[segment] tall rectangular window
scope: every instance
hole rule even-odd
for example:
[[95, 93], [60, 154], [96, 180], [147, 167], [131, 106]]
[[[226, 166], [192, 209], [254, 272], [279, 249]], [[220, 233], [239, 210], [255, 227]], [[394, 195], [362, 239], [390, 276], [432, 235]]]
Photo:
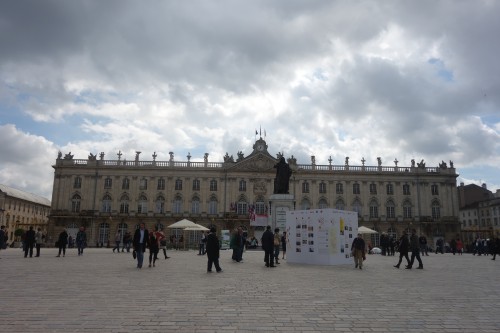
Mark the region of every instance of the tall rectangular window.
[[386, 188], [387, 190], [387, 195], [394, 195], [394, 188], [392, 184], [387, 184]]
[[373, 183], [369, 185], [370, 194], [374, 195], [377, 194], [377, 189], [376, 184]]
[[215, 180], [211, 180], [210, 183], [210, 191], [217, 191], [217, 181]]
[[178, 179], [175, 182], [175, 190], [180, 191], [182, 190], [182, 180]]
[[431, 191], [432, 195], [437, 195], [439, 194], [438, 185], [431, 185]]
[[327, 191], [326, 183], [322, 182], [319, 185], [319, 193], [321, 194], [325, 194]]
[[309, 193], [309, 183], [306, 181], [305, 180], [302, 184], [302, 193]]
[[353, 186], [353, 194], [357, 195], [355, 194], [358, 194], [359, 196], [360, 192], [360, 184], [356, 183], [354, 183]]
[[337, 183], [336, 186], [336, 194], [343, 194], [343, 184], [341, 183]]
[[193, 181], [193, 185], [192, 190], [195, 191], [200, 191], [200, 180], [196, 179], [194, 180]]
[[410, 186], [408, 184], [404, 184], [403, 187], [403, 195], [410, 195]]
[[147, 179], [143, 178], [140, 180], [139, 189], [142, 190], [147, 190]]
[[159, 180], [158, 178], [157, 189], [158, 190], [165, 190], [165, 179], [160, 178]]

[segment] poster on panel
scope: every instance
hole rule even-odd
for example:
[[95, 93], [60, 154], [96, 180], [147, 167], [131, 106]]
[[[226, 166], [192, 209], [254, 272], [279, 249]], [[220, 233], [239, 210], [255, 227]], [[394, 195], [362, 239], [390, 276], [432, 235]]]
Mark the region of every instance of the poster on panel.
[[357, 236], [358, 222], [358, 217], [356, 212], [336, 210], [337, 209], [318, 209], [316, 210], [302, 210], [288, 211], [286, 217], [286, 229], [288, 237], [287, 252], [287, 262], [292, 263], [298, 263], [328, 265], [351, 264], [352, 260], [350, 248], [353, 240]]

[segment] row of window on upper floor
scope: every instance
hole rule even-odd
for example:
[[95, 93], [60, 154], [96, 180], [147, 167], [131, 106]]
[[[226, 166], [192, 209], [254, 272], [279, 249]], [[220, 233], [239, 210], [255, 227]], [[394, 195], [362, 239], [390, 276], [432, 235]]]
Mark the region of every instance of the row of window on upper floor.
[[[148, 181], [145, 177], [139, 180], [139, 190], [148, 190]], [[192, 182], [192, 191], [200, 191], [201, 185], [201, 181], [195, 178]], [[180, 179], [176, 179], [174, 183], [174, 190], [179, 191], [183, 190], [183, 181]], [[352, 192], [355, 196], [361, 193], [361, 185], [355, 182], [352, 186]], [[157, 190], [165, 190], [166, 186], [165, 179], [161, 178], [157, 180]], [[337, 183], [335, 187], [336, 194], [344, 194], [344, 183]], [[378, 193], [377, 188], [377, 184], [371, 183], [369, 186], [369, 193], [374, 196]], [[209, 185], [210, 191], [217, 191], [218, 185], [217, 180], [211, 179]], [[390, 183], [386, 185], [386, 195], [394, 195], [394, 185]], [[411, 195], [410, 184], [403, 184], [402, 189], [403, 195]], [[130, 181], [127, 177], [122, 180], [122, 189], [127, 191], [130, 187]], [[310, 186], [309, 182], [305, 181], [302, 184], [302, 193], [310, 193]], [[323, 194], [327, 193], [327, 185], [324, 181], [319, 184], [319, 193]], [[104, 189], [112, 189], [112, 178], [107, 177], [104, 182]], [[247, 187], [247, 182], [244, 180], [239, 180], [239, 191], [246, 191]], [[438, 185], [434, 184], [431, 187], [431, 195], [439, 195], [439, 189]], [[81, 177], [75, 177], [74, 188], [81, 188], [82, 181]]]
[[41, 207], [39, 205], [22, 202], [18, 202], [17, 200], [10, 200], [6, 201], [5, 207], [7, 211], [15, 211], [31, 213], [35, 214], [39, 214], [43, 216], [47, 215], [49, 208]]

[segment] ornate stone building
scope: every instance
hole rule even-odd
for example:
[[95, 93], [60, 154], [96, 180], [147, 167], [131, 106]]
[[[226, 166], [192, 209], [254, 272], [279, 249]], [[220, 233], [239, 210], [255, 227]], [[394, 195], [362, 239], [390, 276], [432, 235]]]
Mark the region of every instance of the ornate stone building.
[[6, 226], [10, 244], [15, 239], [14, 235], [15, 229], [22, 229], [26, 232], [32, 225], [36, 231], [40, 227], [43, 233], [46, 233], [51, 206], [51, 202], [46, 198], [16, 189], [5, 185], [0, 184], [0, 225]]
[[[142, 162], [139, 151], [133, 161], [122, 160], [120, 152], [115, 160], [106, 160], [102, 152], [98, 158], [92, 154], [86, 159], [74, 159], [71, 154], [59, 155], [55, 165], [50, 231], [54, 238], [65, 226], [73, 234], [80, 225], [86, 226], [91, 240], [91, 245], [104, 244], [119, 230], [133, 231], [139, 222], [145, 222], [149, 229], [156, 224], [165, 227], [181, 219], [186, 218], [206, 226], [213, 224], [219, 229], [230, 229], [240, 225], [247, 229], [250, 236], [256, 234], [267, 224], [270, 211], [269, 198], [273, 193], [275, 172], [274, 166], [281, 154], [274, 157], [269, 153], [266, 141], [261, 137], [254, 143], [252, 153], [246, 157], [239, 151], [236, 158], [227, 154], [222, 162], [209, 162], [209, 155], [205, 154], [203, 162], [192, 162], [189, 153], [186, 161], [176, 161], [171, 151], [169, 161], [156, 161], [156, 154], [152, 154], [152, 160]], [[397, 237], [404, 229], [415, 228], [429, 238], [455, 235], [459, 230], [456, 172], [451, 161], [449, 167], [443, 162], [439, 167], [426, 167], [424, 161], [402, 168], [395, 159], [392, 166], [385, 166], [379, 157], [377, 166], [366, 166], [364, 158], [358, 166], [350, 165], [348, 156], [343, 165], [333, 165], [330, 157], [328, 165], [317, 165], [313, 155], [309, 164], [298, 164], [292, 154], [287, 160], [293, 171], [288, 192], [294, 195], [296, 209], [310, 209], [333, 208], [357, 211], [360, 224]], [[375, 246], [378, 242], [378, 234], [371, 238]]]

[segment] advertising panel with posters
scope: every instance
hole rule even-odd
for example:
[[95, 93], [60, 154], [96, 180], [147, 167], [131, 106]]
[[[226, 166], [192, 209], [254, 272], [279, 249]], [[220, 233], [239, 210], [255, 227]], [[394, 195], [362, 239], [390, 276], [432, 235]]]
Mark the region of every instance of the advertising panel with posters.
[[288, 236], [287, 251], [287, 263], [297, 263], [327, 265], [352, 264], [350, 247], [354, 239], [357, 235], [358, 225], [358, 216], [356, 212], [336, 210], [337, 209], [319, 209], [315, 210], [302, 210], [288, 211], [286, 217], [286, 231]]

